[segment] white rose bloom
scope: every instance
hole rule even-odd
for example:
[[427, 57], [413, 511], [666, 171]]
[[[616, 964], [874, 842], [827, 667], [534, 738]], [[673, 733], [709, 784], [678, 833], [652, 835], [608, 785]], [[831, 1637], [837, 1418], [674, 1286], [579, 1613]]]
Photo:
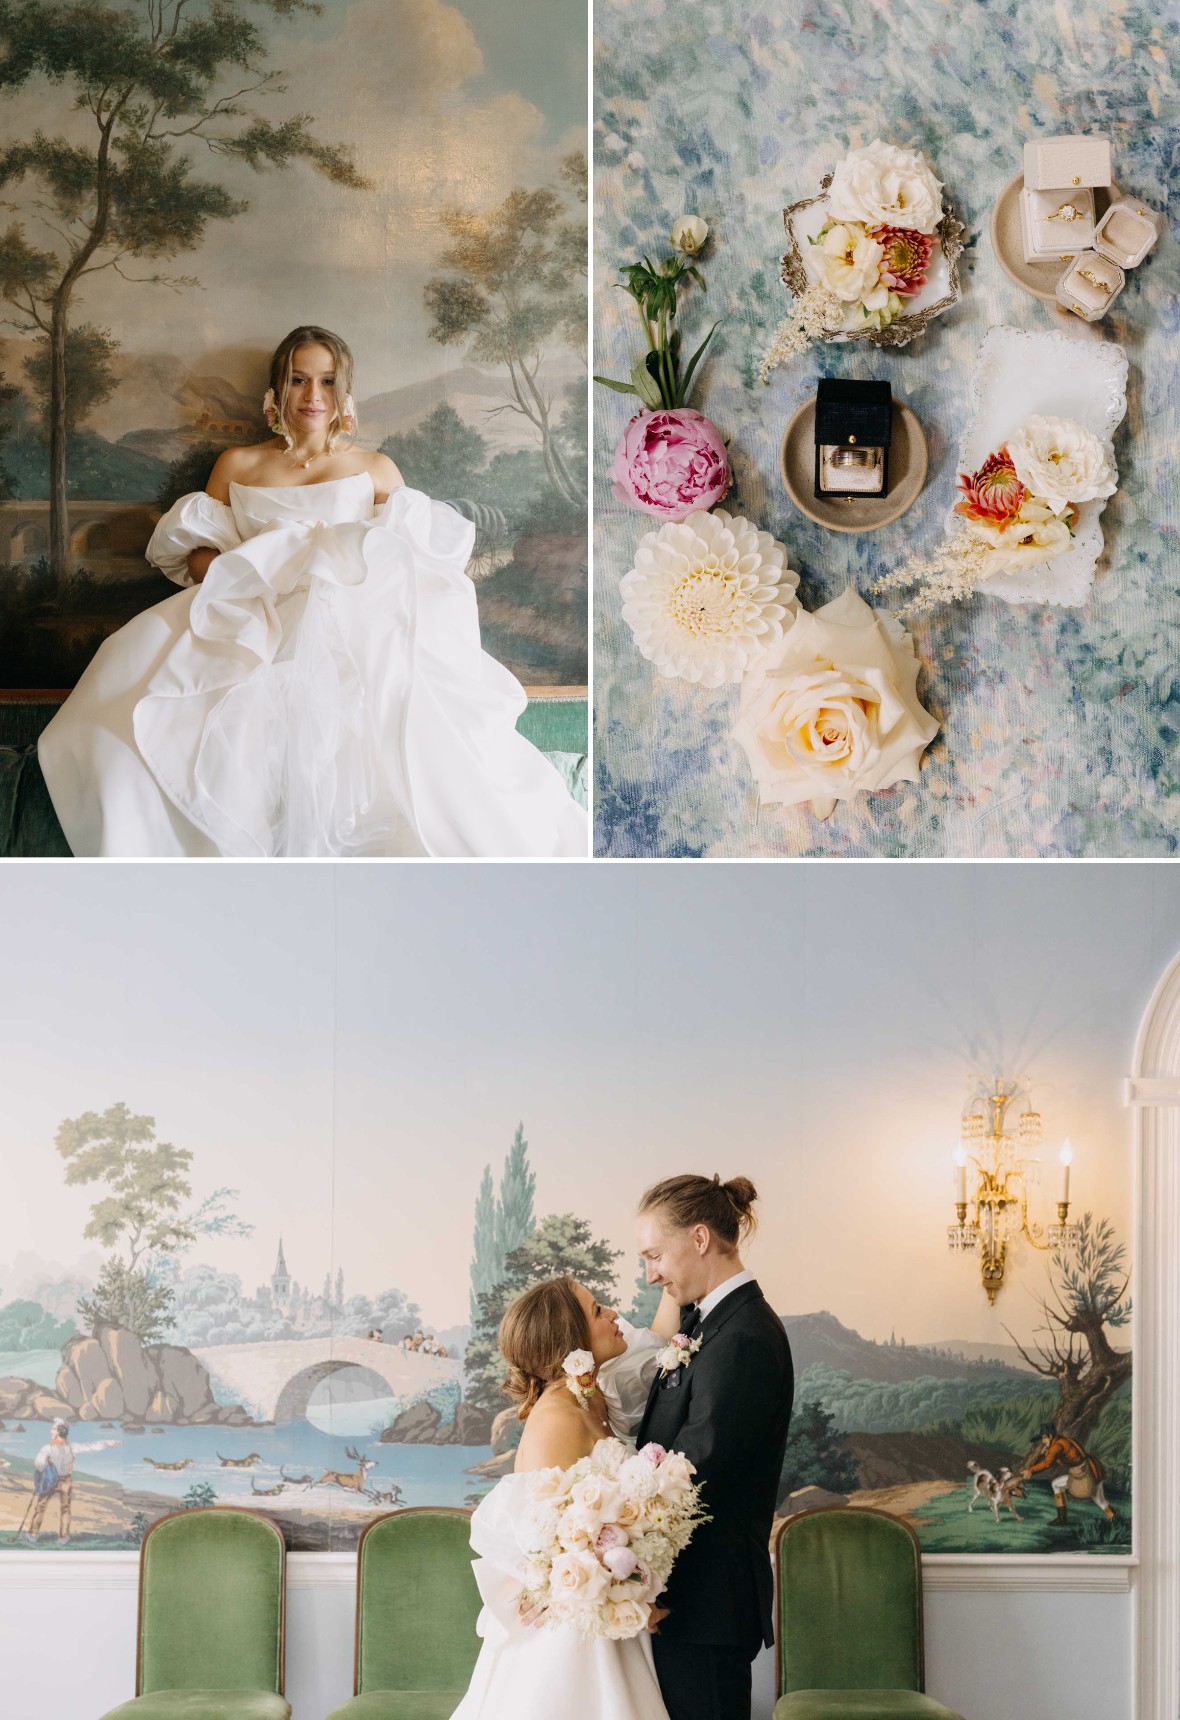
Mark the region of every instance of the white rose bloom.
[[[861, 302], [880, 285], [879, 265], [883, 255], [883, 247], [866, 234], [861, 226], [833, 223], [813, 245], [811, 253], [819, 268], [824, 286], [843, 302]], [[881, 289], [887, 301], [887, 289]]]
[[646, 1604], [635, 1599], [626, 1591], [618, 1592], [613, 1588], [604, 1611], [605, 1636], [612, 1640], [626, 1639], [638, 1636], [646, 1629], [651, 1608]]
[[1061, 515], [1069, 504], [1108, 498], [1117, 489], [1117, 476], [1108, 447], [1081, 424], [1073, 420], [1033, 415], [1006, 441], [1018, 478], [1033, 497], [1046, 503], [1054, 515]]
[[1071, 534], [1067, 522], [1037, 498], [1027, 497], [1014, 518], [1001, 529], [990, 522], [966, 521], [967, 528], [973, 537], [990, 545], [995, 552], [987, 572], [1014, 572], [1052, 560], [1070, 546]]
[[660, 1496], [666, 1500], [671, 1501], [681, 1499], [692, 1485], [692, 1476], [695, 1472], [694, 1467], [682, 1453], [672, 1451], [660, 1465], [657, 1474]]
[[836, 220], [860, 222], [869, 227], [886, 225], [933, 234], [942, 218], [941, 185], [920, 151], [898, 148], [877, 139], [867, 147], [851, 150], [836, 168], [827, 195], [829, 212]]
[[563, 1372], [572, 1379], [594, 1372], [595, 1365], [593, 1355], [587, 1350], [576, 1350], [569, 1353], [563, 1361]]
[[837, 599], [811, 614], [801, 612], [779, 649], [743, 680], [740, 717], [733, 732], [749, 759], [762, 802], [789, 805], [811, 800], [817, 816], [828, 817], [838, 800], [918, 778], [919, 758], [940, 727], [918, 702], [916, 687], [919, 665], [910, 636], [893, 615], [873, 609], [850, 587]]
[[603, 1522], [613, 1521], [621, 1499], [620, 1489], [614, 1480], [600, 1473], [593, 1472], [574, 1485], [571, 1491], [571, 1505], [574, 1510], [585, 1515], [593, 1514], [599, 1518], [599, 1528]]
[[529, 1490], [531, 1499], [536, 1504], [553, 1503], [565, 1495], [566, 1483], [565, 1471], [555, 1467], [537, 1471], [533, 1474]]
[[670, 238], [673, 245], [687, 255], [694, 255], [701, 250], [708, 236], [709, 229], [707, 223], [698, 216], [685, 215], [679, 218], [672, 227]]
[[584, 1604], [598, 1600], [610, 1584], [610, 1576], [591, 1552], [571, 1551], [559, 1555], [552, 1561], [551, 1586], [554, 1597], [560, 1601], [575, 1601]]

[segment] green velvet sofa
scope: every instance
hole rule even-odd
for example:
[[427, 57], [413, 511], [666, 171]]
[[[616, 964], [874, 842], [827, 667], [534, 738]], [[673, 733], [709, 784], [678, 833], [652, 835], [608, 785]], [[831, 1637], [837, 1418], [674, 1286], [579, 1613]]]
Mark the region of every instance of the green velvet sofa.
[[921, 1560], [918, 1538], [904, 1521], [881, 1511], [840, 1506], [802, 1512], [784, 1522], [775, 1542], [777, 1641], [775, 1720], [963, 1720], [923, 1692], [924, 1672]]
[[355, 1677], [355, 1696], [333, 1711], [327, 1720], [447, 1720], [461, 1701], [471, 1677], [480, 1644], [475, 1627], [481, 1603], [472, 1568], [469, 1512], [457, 1508], [423, 1507], [399, 1511], [375, 1520], [363, 1531], [358, 1550]]
[[158, 1520], [145, 1533], [141, 1552], [136, 1697], [105, 1714], [102, 1720], [290, 1720], [291, 1709], [283, 1695], [285, 1606], [285, 1545], [279, 1529], [266, 1517], [252, 1510], [217, 1506], [184, 1511]]

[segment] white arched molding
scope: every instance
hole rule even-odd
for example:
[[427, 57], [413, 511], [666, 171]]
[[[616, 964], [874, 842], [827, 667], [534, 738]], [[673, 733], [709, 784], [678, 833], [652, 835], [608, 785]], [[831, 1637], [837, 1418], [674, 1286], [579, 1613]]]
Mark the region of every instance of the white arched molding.
[[1177, 955], [1161, 978], [1143, 1018], [1125, 1091], [1126, 1103], [1133, 1108], [1137, 1223], [1136, 1228], [1133, 1405], [1133, 1493], [1139, 1563], [1134, 1586], [1136, 1594], [1136, 1720], [1177, 1720], [1180, 1715], [1180, 959]]

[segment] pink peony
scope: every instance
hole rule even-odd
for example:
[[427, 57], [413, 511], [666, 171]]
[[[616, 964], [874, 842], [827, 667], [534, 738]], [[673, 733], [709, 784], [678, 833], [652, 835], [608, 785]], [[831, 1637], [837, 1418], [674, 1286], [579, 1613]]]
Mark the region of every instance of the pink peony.
[[681, 522], [694, 510], [709, 510], [728, 493], [732, 480], [727, 451], [716, 427], [702, 415], [689, 407], [642, 412], [630, 422], [617, 448], [609, 473], [616, 497], [628, 505], [673, 522]]
[[667, 1454], [666, 1449], [656, 1442], [649, 1442], [639, 1451], [638, 1455], [644, 1457], [657, 1467], [663, 1460]]
[[603, 1563], [617, 1581], [625, 1581], [636, 1571], [639, 1563], [637, 1556], [629, 1546], [610, 1548], [603, 1556]]
[[1002, 530], [1018, 513], [1025, 499], [1026, 491], [1017, 476], [1008, 448], [1005, 444], [997, 453], [990, 454], [975, 474], [961, 473], [957, 486], [965, 499], [957, 503], [954, 510], [968, 519], [993, 524]]
[[612, 1523], [604, 1525], [595, 1542], [595, 1550], [601, 1553], [606, 1553], [610, 1549], [624, 1547], [628, 1544], [628, 1535], [619, 1525]]

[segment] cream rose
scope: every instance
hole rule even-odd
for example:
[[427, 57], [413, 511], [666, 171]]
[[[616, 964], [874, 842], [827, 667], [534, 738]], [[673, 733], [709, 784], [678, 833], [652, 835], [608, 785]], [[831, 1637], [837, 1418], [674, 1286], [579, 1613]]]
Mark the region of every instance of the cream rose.
[[661, 1463], [657, 1472], [660, 1496], [667, 1501], [675, 1501], [683, 1498], [691, 1487], [695, 1468], [683, 1453], [671, 1452]]
[[650, 1612], [649, 1604], [632, 1597], [621, 1584], [612, 1589], [605, 1611], [605, 1635], [608, 1639], [619, 1640], [637, 1636], [646, 1629]]
[[942, 218], [941, 185], [920, 151], [899, 148], [877, 140], [865, 147], [851, 150], [835, 169], [827, 197], [829, 211], [836, 220], [860, 222], [869, 227], [885, 225], [933, 234]]
[[843, 302], [867, 302], [868, 296], [879, 290], [884, 304], [888, 298], [888, 290], [880, 287], [879, 265], [884, 254], [881, 246], [858, 226], [833, 223], [825, 227], [813, 245], [811, 253], [819, 269], [824, 286]]
[[559, 1468], [549, 1468], [537, 1471], [533, 1474], [530, 1490], [531, 1499], [536, 1504], [550, 1504], [563, 1497], [566, 1490], [566, 1472]]
[[1007, 447], [1018, 478], [1030, 495], [1046, 503], [1053, 514], [1060, 516], [1069, 504], [1108, 498], [1117, 489], [1117, 475], [1110, 450], [1098, 437], [1074, 420], [1032, 415], [1007, 439]]
[[618, 1508], [615, 1520], [619, 1526], [629, 1531], [637, 1524], [642, 1514], [640, 1504], [634, 1499], [624, 1498]]
[[550, 1580], [553, 1596], [559, 1601], [575, 1601], [580, 1605], [597, 1601], [603, 1594], [612, 1580], [593, 1553], [577, 1550], [559, 1554], [553, 1561]]
[[802, 611], [779, 648], [743, 681], [740, 716], [733, 732], [749, 759], [762, 802], [789, 805], [811, 800], [818, 817], [829, 817], [838, 799], [886, 788], [900, 780], [917, 780], [920, 757], [940, 726], [918, 703], [916, 684], [919, 666], [910, 637], [899, 622], [885, 611], [875, 611], [850, 587], [840, 597], [811, 614]]
[[603, 1523], [615, 1520], [620, 1497], [619, 1488], [613, 1479], [599, 1472], [592, 1472], [571, 1487], [571, 1504], [575, 1512], [598, 1515], [600, 1529]]
[[707, 223], [698, 216], [684, 215], [677, 220], [672, 227], [670, 236], [672, 245], [687, 255], [694, 255], [700, 252], [707, 239], [709, 230]]

